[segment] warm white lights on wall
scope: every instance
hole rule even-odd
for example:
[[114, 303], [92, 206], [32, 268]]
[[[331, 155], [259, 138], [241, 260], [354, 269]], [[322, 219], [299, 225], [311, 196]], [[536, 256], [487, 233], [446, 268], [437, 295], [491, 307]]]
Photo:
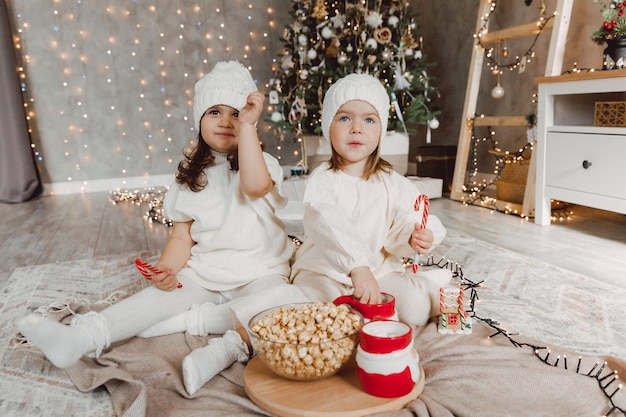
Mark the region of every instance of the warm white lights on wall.
[[[108, 0], [104, 3], [55, 1], [48, 3], [18, 0], [11, 2], [15, 30], [14, 43], [22, 64], [18, 69], [25, 101], [24, 105], [33, 135], [33, 150], [41, 170], [52, 183], [71, 181], [83, 183], [98, 179], [173, 174], [185, 148], [194, 142], [197, 133], [192, 125], [193, 85], [219, 60], [236, 59], [248, 66], [256, 78], [261, 74], [269, 80], [278, 50], [272, 50], [272, 32], [276, 26], [269, 1], [219, 0], [192, 3], [167, 0], [140, 1]], [[268, 151], [281, 158], [282, 146], [261, 122], [260, 135]], [[266, 84], [264, 79], [258, 84], [262, 91]]]

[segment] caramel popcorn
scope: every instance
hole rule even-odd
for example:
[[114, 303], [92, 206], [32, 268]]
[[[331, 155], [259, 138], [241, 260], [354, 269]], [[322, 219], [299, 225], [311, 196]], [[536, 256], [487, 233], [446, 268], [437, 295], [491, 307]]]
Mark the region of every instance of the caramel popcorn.
[[359, 329], [362, 324], [362, 317], [345, 305], [335, 305], [331, 303], [315, 302], [311, 303], [278, 307], [250, 324], [250, 332], [258, 338], [252, 338], [254, 348], [259, 357], [278, 374], [287, 378], [301, 380], [309, 380], [331, 375], [338, 371], [353, 353]]

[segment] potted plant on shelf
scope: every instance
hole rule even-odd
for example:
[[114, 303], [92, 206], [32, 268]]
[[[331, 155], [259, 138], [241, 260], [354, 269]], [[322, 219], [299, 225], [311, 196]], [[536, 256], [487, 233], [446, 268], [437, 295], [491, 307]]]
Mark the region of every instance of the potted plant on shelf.
[[604, 0], [593, 0], [599, 7], [604, 20], [602, 26], [592, 33], [591, 40], [600, 45], [606, 45], [604, 52], [604, 60], [603, 69], [624, 68], [626, 59], [626, 1], [611, 0], [607, 5]]

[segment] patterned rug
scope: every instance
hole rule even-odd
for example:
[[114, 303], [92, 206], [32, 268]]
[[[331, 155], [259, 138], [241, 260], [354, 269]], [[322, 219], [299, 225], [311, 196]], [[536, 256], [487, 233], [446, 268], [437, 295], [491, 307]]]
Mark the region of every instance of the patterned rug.
[[114, 302], [116, 298], [134, 293], [146, 285], [145, 281], [137, 272], [133, 261], [138, 257], [150, 261], [156, 261], [159, 257], [157, 252], [146, 252], [125, 256], [110, 256], [77, 261], [18, 268], [13, 271], [5, 287], [0, 290], [0, 416], [7, 417], [88, 417], [110, 417], [114, 415], [108, 392], [103, 388], [88, 394], [79, 392], [64, 371], [54, 367], [36, 349], [24, 347], [16, 337], [16, 321], [28, 312], [39, 308], [57, 305], [60, 309], [67, 301], [78, 300], [92, 302], [103, 300]]
[[[596, 281], [496, 247], [462, 234], [449, 231], [448, 237], [433, 255], [435, 260], [449, 260], [459, 264], [465, 277], [483, 285], [477, 289], [478, 300], [474, 311], [479, 317], [495, 320], [515, 338], [516, 332], [541, 341], [547, 346], [562, 347], [584, 354], [610, 355], [626, 360], [626, 335], [623, 331], [623, 319], [626, 315], [626, 290]], [[138, 256], [153, 263], [159, 257], [157, 252], [122, 255], [14, 269], [4, 289], [0, 289], [0, 417], [72, 417], [112, 417], [114, 413], [107, 393], [103, 388], [89, 394], [79, 392], [72, 384], [64, 371], [54, 368], [37, 349], [25, 347], [16, 339], [15, 321], [30, 311], [54, 305], [61, 307], [68, 301], [75, 300], [113, 302], [148, 285], [134, 268], [134, 261]]]

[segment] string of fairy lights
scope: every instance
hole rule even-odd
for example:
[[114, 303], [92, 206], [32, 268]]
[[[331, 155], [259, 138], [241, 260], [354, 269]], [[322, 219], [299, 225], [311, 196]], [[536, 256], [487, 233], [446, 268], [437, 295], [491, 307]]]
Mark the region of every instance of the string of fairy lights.
[[[96, 179], [142, 177], [173, 173], [184, 148], [195, 143], [196, 133], [192, 125], [193, 85], [220, 60], [235, 59], [249, 67], [261, 90], [266, 90], [277, 53], [271, 40], [278, 37], [275, 8], [270, 1], [239, 0], [200, 2], [154, 0], [149, 2], [115, 0], [94, 4], [78, 0], [71, 2], [55, 0], [44, 4], [15, 0], [9, 4], [14, 19], [14, 44], [22, 64], [18, 68], [29, 130], [33, 139], [32, 149], [40, 170], [50, 176], [53, 183], [74, 182], [86, 185]], [[284, 149], [278, 149], [270, 127], [261, 124], [259, 133], [267, 150], [280, 158], [289, 156]]]
[[[472, 204], [477, 204], [483, 207], [501, 211], [507, 214], [519, 215], [524, 220], [528, 221], [531, 216], [527, 214], [519, 212], [515, 205], [507, 204], [502, 207], [498, 205], [498, 199], [489, 195], [486, 191], [495, 185], [502, 175], [507, 164], [521, 164], [528, 161], [536, 143], [536, 138], [532, 134], [535, 125], [533, 112], [526, 116], [528, 120], [528, 142], [515, 151], [502, 150], [496, 137], [496, 132], [491, 127], [487, 127], [487, 135], [479, 136], [472, 121], [470, 148], [470, 161], [467, 182], [461, 187], [466, 194], [463, 203], [467, 205]], [[485, 143], [494, 159], [493, 175], [487, 178], [480, 176], [479, 167], [479, 149], [483, 147]], [[551, 221], [562, 221], [571, 219], [573, 213], [571, 204], [554, 200], [551, 215]], [[537, 99], [535, 95], [533, 102]]]
[[537, 32], [531, 41], [529, 46], [523, 54], [517, 54], [511, 59], [509, 58], [510, 52], [506, 43], [497, 42], [495, 47], [488, 48], [482, 41], [484, 35], [488, 33], [488, 28], [490, 19], [497, 9], [498, 0], [491, 0], [489, 12], [487, 12], [485, 16], [481, 17], [481, 26], [474, 37], [478, 45], [485, 49], [486, 64], [494, 75], [501, 75], [503, 69], [513, 70], [518, 69], [531, 62], [531, 59], [535, 57], [535, 53], [534, 48], [538, 39], [542, 34], [549, 21], [555, 17], [554, 13], [546, 18], [546, 8], [545, 1], [543, 0], [539, 6], [539, 16], [536, 22]]
[[131, 191], [126, 190], [122, 191], [117, 190], [109, 192], [109, 199], [114, 206], [120, 203], [129, 203], [141, 206], [147, 206], [147, 210], [142, 217], [146, 222], [151, 223], [162, 224], [172, 228], [174, 221], [165, 216], [163, 206], [163, 199], [167, 191], [167, 187], [155, 188], [157, 187], [148, 187], [141, 191], [137, 190]]
[[567, 355], [553, 355], [550, 347], [520, 341], [514, 336], [519, 336], [507, 330], [496, 320], [481, 316], [477, 310], [477, 304], [479, 300], [479, 290], [485, 281], [474, 281], [466, 277], [460, 264], [449, 259], [443, 257], [436, 261], [433, 255], [430, 255], [425, 263], [419, 265], [439, 267], [450, 270], [454, 279], [458, 280], [459, 284], [463, 289], [465, 294], [469, 296], [469, 303], [464, 304], [469, 306], [466, 311], [470, 317], [483, 323], [494, 331], [488, 338], [501, 336], [506, 338], [512, 345], [518, 348], [531, 348], [535, 356], [545, 364], [554, 368], [561, 367], [565, 370], [574, 370], [577, 375], [585, 376], [596, 380], [599, 388], [609, 403], [609, 409], [603, 416], [609, 416], [616, 412], [626, 413], [626, 408], [617, 404], [615, 396], [624, 386], [620, 383], [618, 371], [607, 369], [608, 362], [601, 363], [592, 359], [591, 364], [588, 359], [578, 356], [575, 366], [570, 360], [568, 364]]
[[[479, 199], [483, 206], [496, 208], [495, 203], [495, 199], [483, 194], [486, 189], [495, 184], [502, 175], [505, 164], [512, 163], [519, 163], [527, 157], [529, 151], [532, 151], [535, 143], [534, 141], [529, 142], [515, 152], [505, 151], [499, 148], [498, 142], [495, 138], [496, 133], [492, 128], [488, 128], [488, 135], [481, 137], [478, 136], [474, 124], [472, 124], [472, 135], [470, 155], [470, 166], [468, 180], [464, 187], [464, 191], [468, 192], [468, 196], [464, 202], [467, 204], [473, 204]], [[476, 180], [479, 173], [478, 156], [480, 144], [485, 142], [489, 144], [495, 159], [493, 175], [490, 179]]]
[[[488, 195], [484, 192], [496, 183], [501, 176], [506, 165], [520, 163], [525, 159], [529, 158], [535, 143], [536, 137], [528, 137], [527, 143], [515, 151], [505, 151], [499, 148], [498, 142], [495, 138], [496, 133], [492, 126], [487, 127], [487, 134], [482, 137], [478, 135], [474, 121], [479, 115], [467, 121], [471, 126], [471, 139], [470, 164], [468, 177], [462, 188], [467, 195], [464, 200], [465, 204], [479, 204], [484, 207], [502, 211], [508, 214], [517, 214], [527, 221], [531, 216], [527, 213], [521, 213], [515, 204], [498, 204], [498, 199]], [[539, 15], [536, 21], [537, 30], [528, 47], [523, 53], [512, 56], [508, 46], [505, 42], [497, 41], [494, 46], [489, 47], [483, 39], [488, 32], [489, 23], [498, 7], [498, 0], [491, 0], [489, 10], [481, 19], [481, 25], [474, 37], [477, 45], [485, 50], [485, 57], [486, 65], [497, 80], [497, 84], [491, 91], [491, 96], [498, 101], [506, 94], [500, 83], [500, 77], [507, 68], [510, 72], [517, 68], [521, 73], [535, 56], [534, 48], [549, 21], [554, 18], [555, 14], [546, 17], [546, 8], [545, 1], [541, 0], [539, 7]], [[484, 142], [490, 145], [489, 153], [494, 155], [494, 162], [493, 175], [489, 178], [479, 179], [479, 150]], [[527, 136], [536, 129], [536, 117], [533, 111], [526, 115]], [[568, 208], [553, 212], [553, 218], [566, 219], [570, 213]], [[537, 95], [533, 94], [531, 104], [536, 107]]]

